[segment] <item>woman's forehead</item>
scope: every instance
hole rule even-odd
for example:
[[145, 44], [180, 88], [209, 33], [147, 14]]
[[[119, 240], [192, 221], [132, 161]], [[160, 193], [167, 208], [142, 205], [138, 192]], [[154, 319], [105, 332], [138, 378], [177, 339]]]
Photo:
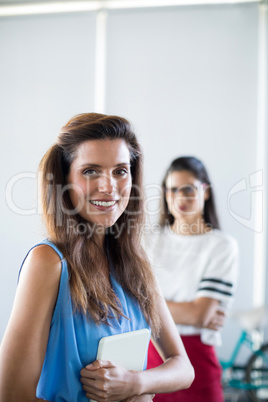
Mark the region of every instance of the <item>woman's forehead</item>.
[[107, 166], [115, 166], [119, 164], [130, 164], [130, 154], [128, 146], [124, 139], [113, 139], [115, 140], [106, 139], [104, 140], [88, 140], [82, 143], [77, 147], [76, 151], [76, 155], [73, 163], [77, 165], [90, 164], [99, 165], [104, 167]]
[[197, 184], [201, 182], [194, 176], [194, 174], [189, 171], [185, 170], [181, 171], [174, 171], [169, 173], [166, 180], [166, 185], [169, 187], [177, 187], [182, 185], [191, 184]]

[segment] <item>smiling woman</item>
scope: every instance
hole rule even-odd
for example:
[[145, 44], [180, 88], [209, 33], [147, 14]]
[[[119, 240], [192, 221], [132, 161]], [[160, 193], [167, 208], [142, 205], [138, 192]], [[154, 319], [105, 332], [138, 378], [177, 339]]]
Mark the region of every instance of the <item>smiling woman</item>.
[[[140, 226], [143, 222], [142, 173], [142, 156], [140, 147], [128, 121], [123, 118], [92, 113], [86, 113], [74, 117], [62, 128], [57, 141], [44, 156], [40, 165], [42, 202], [48, 238], [31, 249], [22, 264], [13, 310], [0, 350], [0, 402], [26, 401], [85, 402], [90, 398], [100, 402], [118, 400], [144, 402], [151, 401], [155, 393], [168, 392], [189, 387], [193, 379], [193, 370], [165, 302], [159, 293], [147, 259], [140, 245]], [[151, 329], [165, 360], [158, 368], [138, 372], [127, 370], [113, 362], [96, 360], [98, 342], [103, 337], [145, 328]]]
[[109, 227], [114, 224], [126, 208], [128, 203], [131, 189], [130, 158], [130, 153], [127, 145], [125, 141], [121, 139], [100, 141], [98, 140], [86, 141], [78, 147], [75, 160], [72, 164], [67, 179], [70, 189], [70, 199], [77, 212], [85, 219], [97, 225], [101, 224], [104, 227]]

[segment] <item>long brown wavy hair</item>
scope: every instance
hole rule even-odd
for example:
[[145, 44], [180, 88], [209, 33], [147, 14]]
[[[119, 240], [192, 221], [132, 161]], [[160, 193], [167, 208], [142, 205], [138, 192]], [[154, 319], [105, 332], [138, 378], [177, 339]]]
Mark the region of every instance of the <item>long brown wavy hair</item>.
[[[147, 321], [151, 326], [153, 333], [157, 335], [161, 327], [156, 309], [157, 287], [149, 263], [140, 243], [140, 235], [144, 217], [142, 182], [142, 154], [140, 146], [130, 124], [126, 119], [116, 116], [111, 116], [95, 113], [83, 113], [72, 118], [60, 131], [57, 141], [44, 156], [39, 166], [41, 183], [41, 195], [44, 217], [49, 239], [54, 242], [62, 252], [68, 263], [69, 279], [71, 295], [75, 309], [92, 318], [97, 323], [106, 322], [112, 309], [117, 316], [123, 315], [119, 301], [104, 276], [100, 274], [99, 265], [104, 253], [112, 267], [116, 279], [124, 289], [136, 298]], [[67, 178], [71, 165], [75, 158], [77, 147], [86, 140], [107, 140], [123, 139], [128, 146], [130, 153], [132, 184], [129, 202], [127, 208], [114, 225], [106, 230], [104, 251], [100, 246], [91, 224], [74, 211], [68, 191]], [[70, 230], [70, 222], [72, 228], [80, 228], [82, 224], [86, 231]]]

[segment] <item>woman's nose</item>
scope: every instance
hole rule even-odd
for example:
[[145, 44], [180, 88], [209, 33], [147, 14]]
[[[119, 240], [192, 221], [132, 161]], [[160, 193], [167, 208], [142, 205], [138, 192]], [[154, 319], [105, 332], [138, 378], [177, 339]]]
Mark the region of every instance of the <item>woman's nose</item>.
[[115, 188], [115, 184], [114, 179], [112, 176], [108, 175], [104, 175], [100, 177], [98, 183], [98, 191], [101, 192], [109, 194], [112, 194]]

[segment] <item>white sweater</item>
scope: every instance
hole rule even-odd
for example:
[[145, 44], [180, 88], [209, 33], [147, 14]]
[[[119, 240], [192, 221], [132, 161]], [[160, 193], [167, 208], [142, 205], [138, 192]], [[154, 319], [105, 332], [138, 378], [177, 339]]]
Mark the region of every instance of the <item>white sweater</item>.
[[[230, 306], [233, 299], [233, 293], [237, 278], [238, 264], [238, 247], [235, 239], [219, 230], [215, 229], [205, 234], [197, 235], [180, 235], [173, 233], [168, 225], [156, 233], [151, 233], [145, 240], [145, 248], [162, 292], [165, 299], [170, 301], [179, 302], [184, 302], [191, 301], [200, 297], [209, 297], [220, 301], [220, 308], [227, 311]], [[186, 325], [176, 325], [181, 335], [201, 334], [201, 339], [203, 343], [215, 345], [221, 345], [221, 337], [219, 332]]]

